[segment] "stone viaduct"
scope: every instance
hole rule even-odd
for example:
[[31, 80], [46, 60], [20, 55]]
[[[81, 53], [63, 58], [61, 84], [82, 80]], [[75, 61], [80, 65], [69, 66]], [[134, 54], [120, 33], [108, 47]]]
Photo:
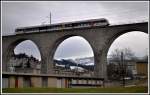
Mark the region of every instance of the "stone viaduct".
[[106, 78], [107, 66], [107, 53], [111, 45], [116, 38], [125, 33], [135, 31], [139, 31], [143, 32], [148, 33], [148, 22], [142, 22], [138, 23], [134, 23], [117, 25], [112, 25], [104, 27], [92, 27], [77, 29], [72, 29], [61, 31], [63, 30], [54, 31], [40, 32], [24, 34], [10, 35], [6, 36], [2, 36], [2, 70], [3, 72], [7, 72], [7, 64], [15, 47], [21, 42], [25, 40], [30, 40], [34, 42], [37, 46], [41, 54], [42, 64], [41, 72], [46, 74], [51, 73], [51, 72], [53, 68], [53, 57], [58, 45], [63, 41], [68, 38], [74, 36], [80, 36], [84, 38], [88, 41], [91, 46], [93, 50], [94, 55], [95, 65], [94, 71], [95, 77]]

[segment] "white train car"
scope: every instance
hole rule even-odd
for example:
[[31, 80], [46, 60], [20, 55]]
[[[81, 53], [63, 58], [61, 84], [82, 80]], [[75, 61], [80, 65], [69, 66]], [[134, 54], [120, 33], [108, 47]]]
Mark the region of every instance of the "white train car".
[[15, 34], [29, 33], [38, 32], [54, 31], [58, 30], [73, 29], [79, 28], [92, 27], [104, 27], [109, 25], [109, 23], [107, 19], [103, 18], [99, 19], [95, 19], [89, 20], [79, 21], [73, 22], [69, 23], [71, 22], [66, 23], [62, 23], [47, 25], [36, 26], [30, 27], [26, 27], [18, 28], [15, 30]]

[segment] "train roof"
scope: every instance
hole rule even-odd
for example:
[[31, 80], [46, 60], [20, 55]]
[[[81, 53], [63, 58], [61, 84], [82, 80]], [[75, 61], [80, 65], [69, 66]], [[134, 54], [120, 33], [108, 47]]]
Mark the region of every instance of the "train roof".
[[40, 27], [53, 26], [65, 24], [69, 24], [82, 23], [92, 22], [101, 21], [107, 21], [105, 22], [109, 23], [107, 19], [103, 18], [99, 18], [101, 19], [90, 19], [86, 20], [74, 21], [70, 22], [56, 23], [52, 24], [40, 25], [34, 26], [20, 27], [16, 28], [16, 30], [19, 29], [34, 28]]

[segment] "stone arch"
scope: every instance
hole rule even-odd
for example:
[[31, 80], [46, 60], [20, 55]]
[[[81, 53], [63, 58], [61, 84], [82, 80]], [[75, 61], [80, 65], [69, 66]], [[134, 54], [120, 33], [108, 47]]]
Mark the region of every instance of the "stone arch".
[[[102, 69], [102, 73], [100, 73], [103, 78], [106, 79], [107, 79], [107, 56], [109, 49], [114, 41], [120, 36], [126, 33], [134, 31], [138, 31], [146, 33], [148, 33], [148, 31], [143, 31], [143, 29], [126, 29], [122, 31], [115, 31], [117, 32], [112, 35], [113, 36], [109, 36], [109, 38], [108, 38], [106, 43], [103, 47], [102, 51], [101, 52], [101, 56], [100, 60], [102, 60], [101, 63], [103, 63], [102, 65], [103, 71]], [[96, 72], [99, 71], [98, 69], [97, 71], [95, 71], [95, 76], [98, 76], [99, 78], [99, 76]]]
[[14, 51], [15, 47], [24, 41], [29, 40], [34, 43], [37, 47], [39, 51], [41, 56], [41, 61], [42, 59], [42, 57], [40, 49], [38, 45], [37, 43], [36, 45], [36, 42], [34, 40], [26, 38], [18, 38], [20, 39], [16, 39], [10, 42], [6, 48], [6, 49], [3, 53], [3, 66], [2, 64], [3, 68], [3, 71], [8, 71], [7, 68], [8, 62], [12, 55]]
[[51, 50], [51, 55], [52, 55], [50, 59], [53, 60], [54, 55], [57, 48], [64, 40], [74, 36], [79, 36], [77, 35], [71, 34], [73, 35], [66, 35], [57, 39], [53, 45], [53, 50]]
[[140, 31], [146, 33], [148, 33], [148, 29], [147, 29], [144, 27], [127, 27], [123, 28], [117, 28], [119, 29], [115, 28], [117, 29], [108, 30], [108, 36], [107, 34], [104, 40], [103, 39], [104, 43], [102, 46], [97, 46], [102, 48], [100, 50], [96, 50], [95, 54], [94, 55], [96, 67], [95, 65], [94, 69], [95, 67], [94, 75], [95, 73], [95, 77], [100, 77], [106, 79], [107, 79], [107, 54], [111, 45], [115, 40], [116, 39], [120, 36], [128, 32], [136, 31]]
[[[90, 41], [87, 40], [89, 39], [85, 39], [87, 38], [83, 35], [71, 34], [67, 34], [69, 35], [62, 36], [56, 39], [53, 45], [52, 44], [52, 49], [50, 50], [49, 57], [48, 59], [50, 59], [48, 60], [53, 62], [47, 62], [49, 63], [53, 63], [54, 60], [53, 59], [58, 46], [65, 40], [71, 37], [77, 36], [81, 37], [87, 41], [91, 48], [93, 52], [93, 56], [94, 54], [94, 53], [92, 45], [91, 46]], [[50, 69], [52, 69], [53, 65], [52, 67], [50, 66], [47, 66], [51, 68], [48, 68], [48, 73], [50, 73]]]
[[149, 33], [146, 31], [137, 30], [133, 29], [134, 30], [131, 29], [129, 30], [124, 30], [120, 32], [119, 32], [110, 38], [110, 40], [108, 40], [107, 47], [105, 47], [106, 55], [107, 57], [107, 54], [109, 50], [109, 49], [114, 41], [119, 37], [124, 34], [135, 31], [146, 33]]

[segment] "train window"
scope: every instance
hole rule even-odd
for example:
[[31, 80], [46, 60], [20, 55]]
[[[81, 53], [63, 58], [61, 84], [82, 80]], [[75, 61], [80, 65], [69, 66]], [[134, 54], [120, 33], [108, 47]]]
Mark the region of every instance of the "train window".
[[72, 27], [72, 24], [66, 24], [65, 27]]
[[69, 27], [72, 27], [72, 24], [69, 24]]
[[47, 29], [47, 26], [43, 27], [39, 27], [39, 30], [43, 30]]
[[47, 26], [47, 29], [51, 29], [53, 27], [51, 26]]
[[16, 29], [15, 32], [23, 31], [22, 30], [22, 29]]
[[107, 22], [107, 20], [103, 19], [105, 20], [101, 20], [98, 22]]
[[32, 31], [32, 28], [26, 28], [28, 29], [24, 29], [27, 31]]
[[79, 24], [76, 23], [73, 23], [72, 26], [75, 27]]
[[95, 25], [101, 25], [101, 23], [99, 22], [95, 23], [93, 24]]

